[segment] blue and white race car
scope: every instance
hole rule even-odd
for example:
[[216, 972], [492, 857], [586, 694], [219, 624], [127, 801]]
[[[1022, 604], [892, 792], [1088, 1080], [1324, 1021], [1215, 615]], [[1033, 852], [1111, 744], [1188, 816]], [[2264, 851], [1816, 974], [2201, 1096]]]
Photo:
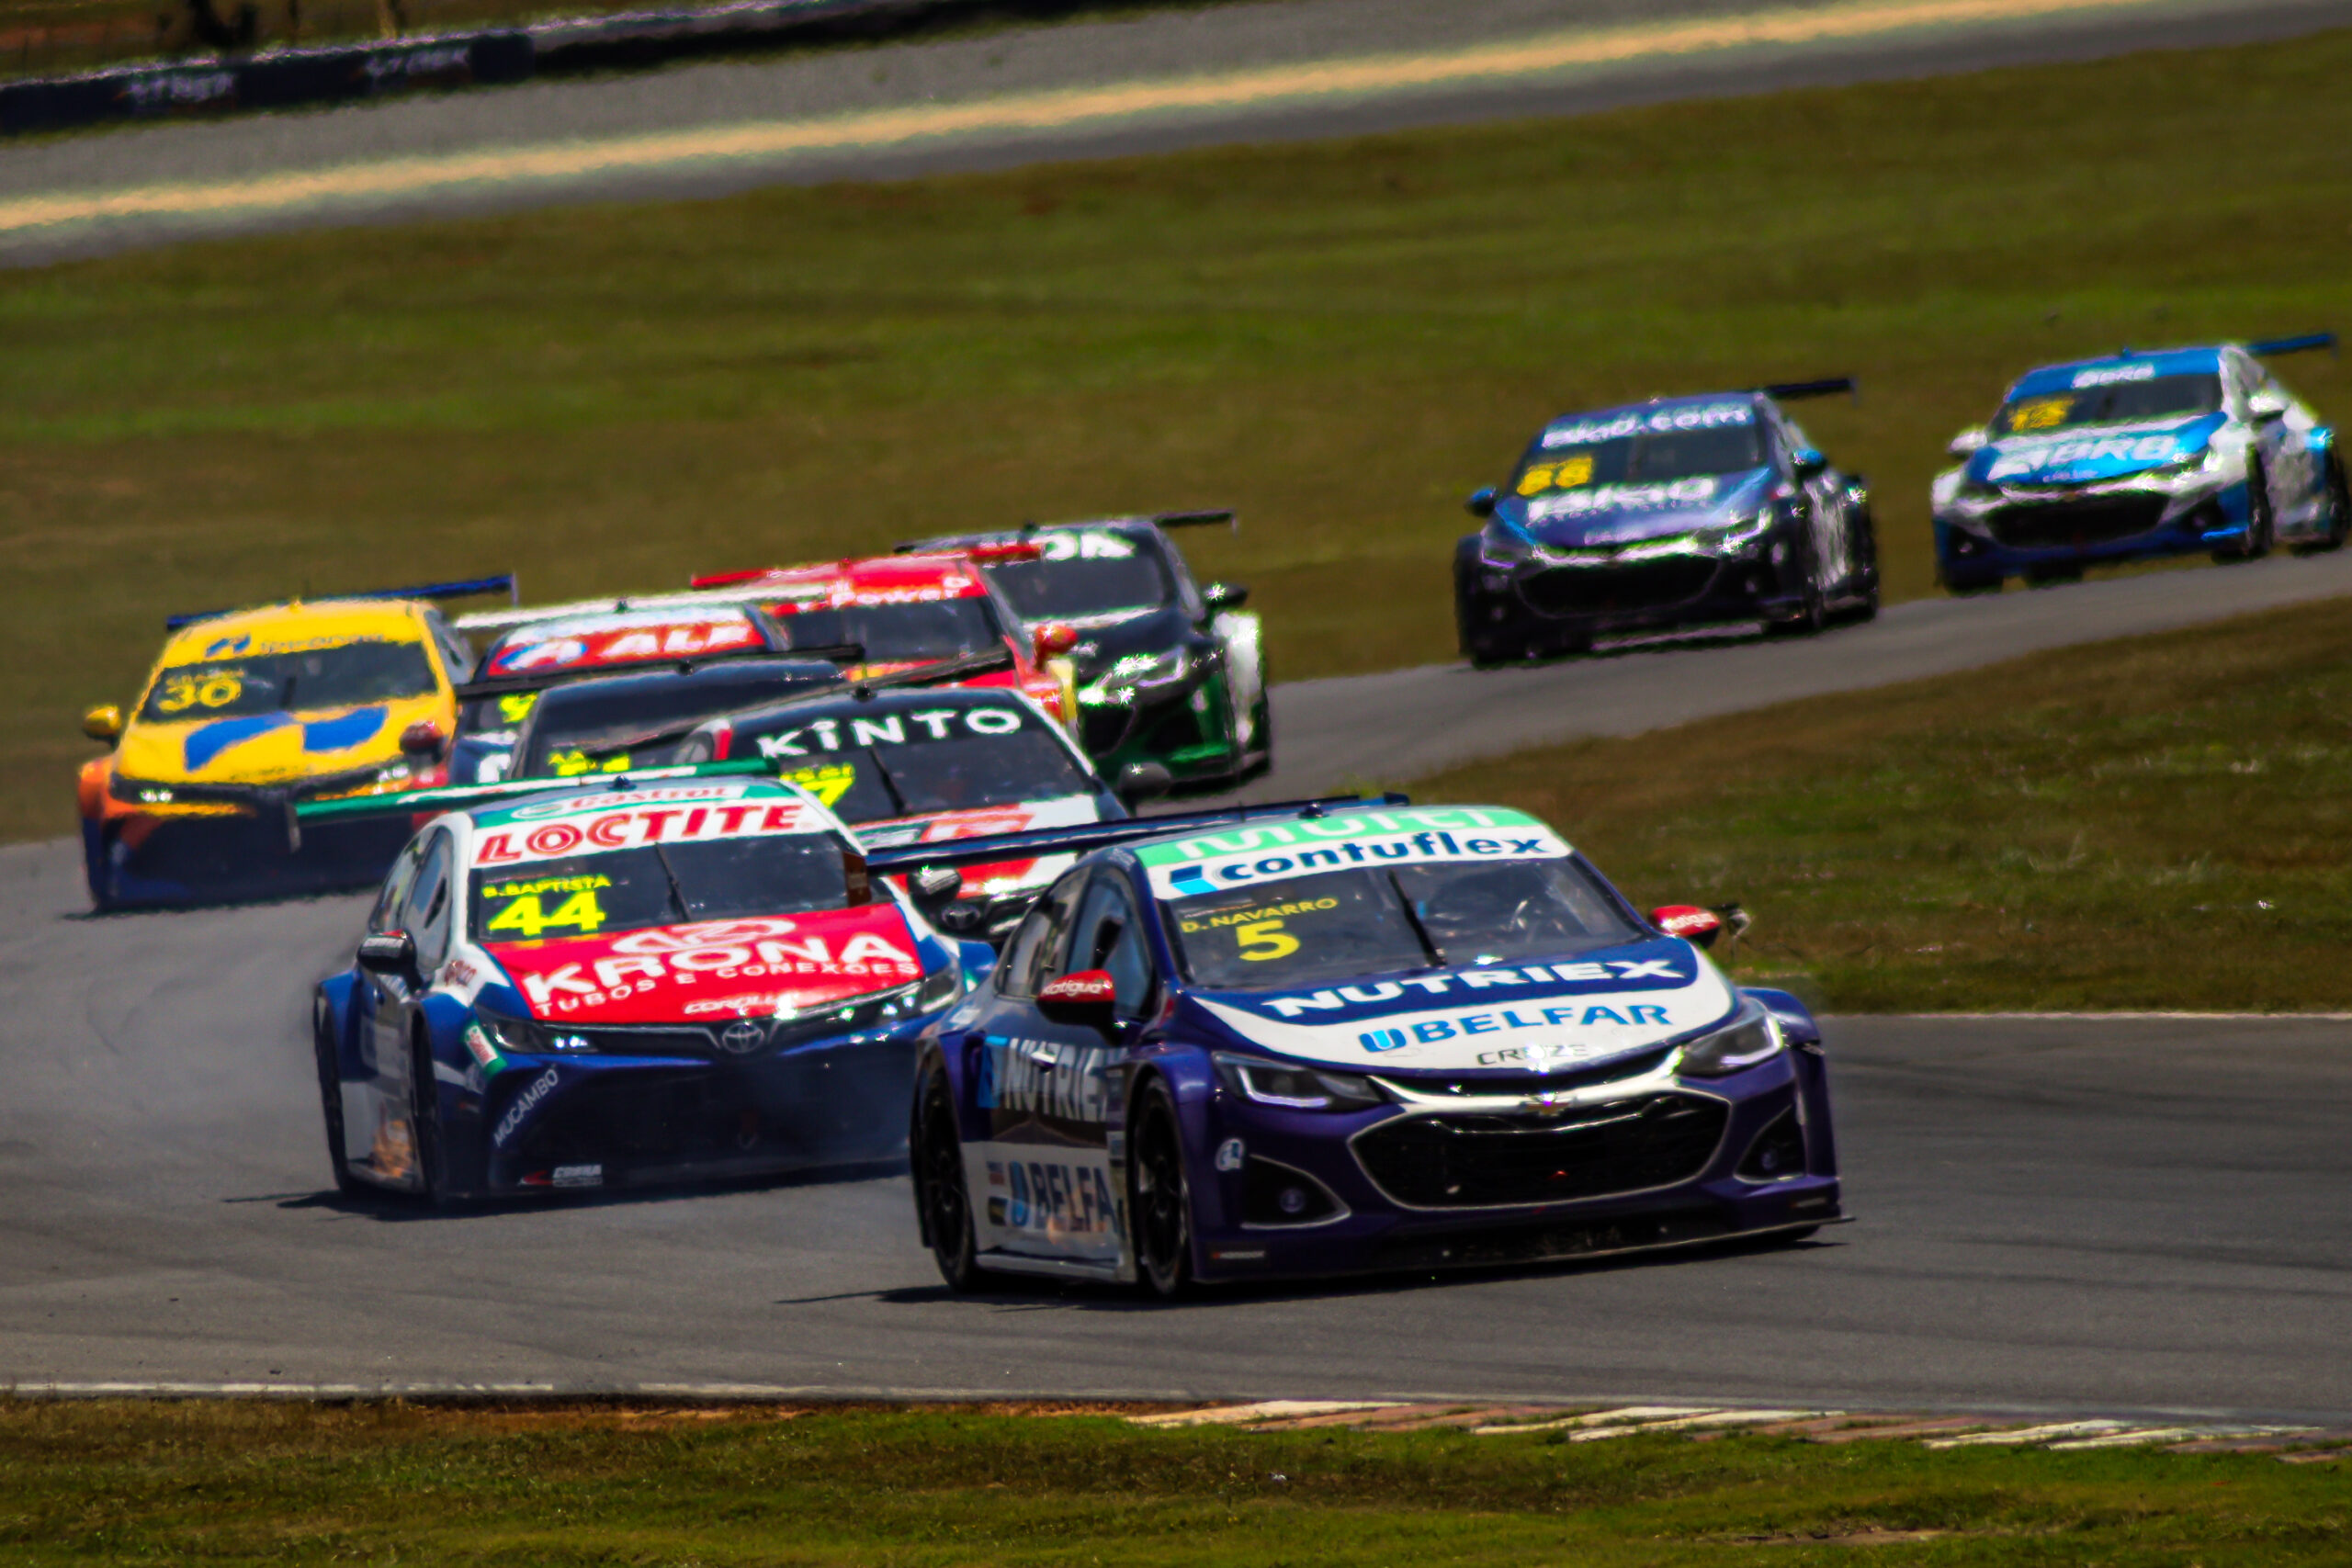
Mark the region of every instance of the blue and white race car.
[[1849, 378], [1675, 399], [1562, 416], [1537, 434], [1504, 491], [1480, 490], [1466, 503], [1484, 528], [1458, 541], [1453, 570], [1460, 648], [1476, 664], [1584, 652], [1600, 636], [1715, 624], [1812, 633], [1835, 615], [1867, 619], [1878, 606], [1879, 579], [1873, 523], [1863, 481], [1838, 471], [1781, 408], [1781, 400], [1852, 390]]
[[[896, 1156], [902, 1148], [917, 1029], [957, 999], [993, 954], [941, 937], [900, 893], [869, 877], [856, 840], [807, 791], [761, 776], [762, 763], [424, 793], [473, 805], [432, 818], [392, 865], [349, 967], [320, 983], [314, 1011], [316, 1060], [331, 1165], [339, 1187], [388, 1187], [435, 1201], [762, 1172]], [[304, 824], [384, 807], [357, 801], [298, 808]]]
[[2352, 503], [2334, 432], [2260, 362], [2267, 356], [2333, 346], [2333, 333], [2264, 342], [2118, 355], [2035, 369], [2014, 383], [1988, 425], [1962, 430], [1949, 448], [1963, 464], [1937, 476], [1931, 492], [1939, 579], [1955, 592], [1997, 590], [2010, 575], [2038, 582], [2076, 579], [2088, 564], [2209, 550], [2217, 560], [2254, 558], [2284, 543], [2301, 551], [2338, 548], [2352, 529]]
[[[1540, 1261], [1748, 1238], [1794, 1239], [1842, 1216], [1826, 1069], [1815, 1023], [1792, 996], [1733, 987], [1697, 944], [1719, 924], [1708, 911], [1675, 907], [1645, 918], [1544, 823], [1491, 806], [1413, 808], [1393, 795], [1143, 820], [950, 846], [967, 858], [1092, 847], [1036, 904], [985, 981], [925, 1033], [910, 1128], [920, 1231], [951, 1287], [971, 1289], [989, 1271], [1142, 1283], [1165, 1295], [1190, 1282]], [[917, 874], [944, 862], [924, 846], [873, 852], [875, 870]]]

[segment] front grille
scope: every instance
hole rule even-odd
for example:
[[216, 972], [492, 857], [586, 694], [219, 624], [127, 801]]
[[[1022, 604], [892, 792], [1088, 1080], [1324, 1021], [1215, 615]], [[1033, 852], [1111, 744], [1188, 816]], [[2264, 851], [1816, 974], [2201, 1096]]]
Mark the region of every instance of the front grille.
[[1513, 1206], [1589, 1199], [1666, 1186], [1693, 1178], [1705, 1167], [1721, 1140], [1729, 1108], [1714, 1099], [1668, 1093], [1607, 1105], [1585, 1107], [1555, 1118], [1531, 1113], [1405, 1115], [1379, 1124], [1353, 1140], [1359, 1162], [1374, 1183], [1402, 1206], [1436, 1209]]
[[2133, 536], [2156, 528], [2167, 501], [2163, 496], [2120, 495], [2010, 505], [1992, 512], [1985, 522], [1998, 543], [2014, 547], [2082, 547]]
[[573, 1037], [586, 1041], [586, 1048], [606, 1055], [691, 1057], [698, 1059], [715, 1058], [721, 1055], [709, 1030], [698, 1028], [603, 1028], [570, 1032], [555, 1024], [549, 1031], [560, 1038]]
[[1623, 1217], [1591, 1225], [1565, 1227], [1515, 1227], [1451, 1232], [1437, 1235], [1391, 1235], [1378, 1246], [1375, 1267], [1386, 1269], [1496, 1266], [1551, 1261], [1641, 1247], [1704, 1242], [1731, 1235], [1732, 1227], [1720, 1213], [1710, 1209], [1671, 1211], [1652, 1214]]
[[1702, 594], [1715, 575], [1716, 562], [1695, 557], [1675, 557], [1624, 565], [1595, 568], [1555, 568], [1536, 572], [1520, 582], [1520, 594], [1532, 609], [1547, 615], [1591, 615], [1647, 611], [1683, 604]]
[[1080, 708], [1080, 737], [1083, 749], [1095, 758], [1106, 755], [1125, 741], [1135, 720], [1135, 708], [1123, 703], [1086, 705]]
[[1679, 1045], [1667, 1045], [1551, 1073], [1501, 1072], [1455, 1077], [1394, 1072], [1380, 1075], [1417, 1095], [1473, 1097], [1503, 1094], [1532, 1095], [1582, 1089], [1596, 1084], [1644, 1077], [1655, 1071]]
[[589, 1081], [567, 1090], [560, 1102], [533, 1124], [516, 1152], [525, 1164], [537, 1167], [614, 1161], [659, 1161], [756, 1151], [763, 1129], [756, 1111], [735, 1083], [700, 1071], [688, 1076], [660, 1076], [649, 1071]]

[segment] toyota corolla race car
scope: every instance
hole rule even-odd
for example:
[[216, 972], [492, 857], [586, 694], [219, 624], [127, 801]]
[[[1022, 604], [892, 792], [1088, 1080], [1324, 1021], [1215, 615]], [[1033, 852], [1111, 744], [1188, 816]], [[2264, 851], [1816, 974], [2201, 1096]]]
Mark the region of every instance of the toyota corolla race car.
[[957, 845], [872, 852], [873, 870], [895, 872], [1055, 848], [1090, 852], [1038, 901], [986, 980], [926, 1033], [910, 1128], [920, 1231], [951, 1287], [969, 1289], [989, 1270], [1143, 1283], [1169, 1294], [1188, 1282], [1536, 1261], [1744, 1238], [1800, 1236], [1842, 1215], [1826, 1073], [1815, 1023], [1786, 993], [1733, 987], [1691, 939], [1716, 927], [1708, 911], [1675, 907], [1645, 918], [1542, 821], [1499, 807], [1411, 808], [1392, 797], [1152, 819]]
[[1950, 446], [1963, 465], [1937, 476], [1932, 490], [1935, 539], [1940, 580], [1956, 592], [1996, 590], [2013, 574], [2034, 582], [2078, 579], [2086, 564], [2207, 550], [2219, 561], [2260, 557], [2279, 542], [2305, 550], [2338, 548], [2352, 529], [2352, 503], [2334, 432], [2259, 362], [2266, 356], [2333, 346], [2333, 333], [2249, 344], [2120, 355], [2039, 368], [2014, 383], [1988, 425], [1962, 431]]
[[[867, 849], [930, 843], [1125, 818], [1127, 811], [1059, 725], [1024, 694], [999, 687], [814, 694], [710, 720], [674, 753], [680, 762], [758, 758], [843, 819]], [[915, 890], [937, 926], [958, 935], [998, 941], [1016, 923], [1038, 893], [1071, 863], [1067, 854], [965, 867], [960, 874]]]
[[78, 793], [88, 887], [97, 909], [270, 896], [374, 882], [407, 837], [406, 826], [370, 821], [303, 836], [294, 831], [288, 809], [294, 802], [413, 788], [439, 782], [439, 759], [455, 722], [454, 687], [469, 674], [474, 654], [426, 601], [511, 590], [511, 578], [498, 578], [172, 618], [168, 641], [129, 718], [109, 704], [85, 715], [84, 730], [113, 750], [82, 767]]
[[783, 629], [753, 606], [697, 601], [633, 604], [626, 601], [474, 614], [458, 618], [458, 630], [492, 638], [472, 678], [459, 693], [460, 705], [447, 773], [451, 784], [495, 782], [508, 775], [516, 739], [540, 693], [555, 685], [657, 668], [689, 670], [729, 658], [799, 655], [813, 660], [848, 649], [795, 649]]
[[1075, 727], [1077, 709], [1075, 674], [1067, 656], [1078, 639], [1074, 629], [1059, 622], [1026, 626], [971, 559], [961, 554], [926, 554], [847, 559], [825, 564], [695, 577], [695, 590], [719, 591], [757, 604], [783, 624], [797, 645], [855, 645], [865, 651], [858, 673], [879, 674], [1003, 649], [1012, 657], [1011, 669], [973, 678], [972, 684], [1012, 686], [1027, 694], [1059, 722]]
[[[916, 1028], [964, 993], [967, 955], [886, 886], [869, 881], [854, 840], [812, 797], [737, 765], [677, 775], [639, 774], [557, 788], [514, 784], [444, 795], [478, 804], [436, 818], [399, 855], [348, 969], [321, 983], [314, 1006], [316, 1055], [329, 1154], [339, 1186], [375, 1184], [437, 1200], [765, 1171], [890, 1156], [902, 1147]], [[372, 802], [300, 808], [307, 824], [384, 809]]]
[[1600, 636], [1712, 624], [1763, 624], [1771, 629], [1814, 632], [1832, 616], [1873, 615], [1880, 592], [1874, 527], [1863, 481], [1838, 471], [1779, 405], [1783, 400], [1852, 389], [1845, 378], [1650, 402], [1561, 417], [1536, 436], [1504, 491], [1479, 490], [1467, 503], [1485, 527], [1457, 544], [1454, 575], [1460, 647], [1474, 662], [1489, 663], [1584, 651]]
[[1106, 778], [1120, 780], [1131, 770], [1165, 769], [1171, 784], [1239, 784], [1272, 765], [1272, 731], [1260, 617], [1242, 609], [1248, 590], [1224, 581], [1198, 585], [1165, 529], [1234, 522], [1234, 513], [1221, 510], [1023, 527], [1017, 532], [932, 539], [899, 547], [902, 551], [963, 550], [976, 562], [1024, 621], [1033, 626], [1068, 625], [1080, 635], [1069, 655], [1077, 674], [1080, 739]]

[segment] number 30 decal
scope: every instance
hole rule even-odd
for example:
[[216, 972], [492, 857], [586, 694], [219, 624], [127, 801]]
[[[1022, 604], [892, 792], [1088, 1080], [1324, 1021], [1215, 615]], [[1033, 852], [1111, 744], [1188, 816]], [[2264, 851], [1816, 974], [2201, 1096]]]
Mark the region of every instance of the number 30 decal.
[[1259, 962], [1274, 960], [1289, 956], [1298, 951], [1300, 944], [1297, 939], [1283, 931], [1282, 919], [1271, 919], [1243, 925], [1236, 931], [1240, 955], [1245, 961]]

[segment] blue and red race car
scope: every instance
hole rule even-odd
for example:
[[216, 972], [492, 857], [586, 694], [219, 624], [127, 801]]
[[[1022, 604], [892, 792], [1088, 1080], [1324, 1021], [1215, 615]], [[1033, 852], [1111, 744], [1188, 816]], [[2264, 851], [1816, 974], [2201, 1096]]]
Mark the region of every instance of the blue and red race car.
[[1165, 1295], [1191, 1282], [1548, 1260], [1748, 1238], [1794, 1239], [1842, 1216], [1821, 1035], [1804, 1008], [1786, 993], [1734, 987], [1700, 949], [1716, 917], [1687, 907], [1640, 914], [1549, 827], [1520, 812], [1493, 807], [1411, 807], [1393, 798], [1238, 810], [932, 847], [874, 852], [874, 870], [897, 872], [1057, 847], [1090, 851], [1038, 900], [988, 979], [926, 1032], [910, 1123], [920, 1231], [951, 1287], [972, 1289], [990, 1271], [1142, 1283]]

